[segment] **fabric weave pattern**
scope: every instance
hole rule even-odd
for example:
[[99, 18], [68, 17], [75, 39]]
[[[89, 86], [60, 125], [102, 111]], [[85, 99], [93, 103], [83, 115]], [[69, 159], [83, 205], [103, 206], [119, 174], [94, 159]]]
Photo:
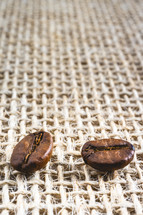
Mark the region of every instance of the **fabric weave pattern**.
[[[62, 0], [0, 0], [0, 214], [5, 215], [45, 214], [52, 215], [121, 215], [141, 215], [143, 206], [143, 60], [143, 0], [137, 0]], [[113, 173], [101, 173], [85, 165], [81, 157], [81, 148], [86, 141], [103, 138], [120, 138], [132, 143], [136, 151], [134, 159], [128, 166]], [[13, 148], [23, 137], [30, 133], [41, 129], [50, 132], [54, 139], [54, 146], [53, 155], [46, 167], [29, 176], [24, 175], [14, 170], [10, 165], [10, 159]]]

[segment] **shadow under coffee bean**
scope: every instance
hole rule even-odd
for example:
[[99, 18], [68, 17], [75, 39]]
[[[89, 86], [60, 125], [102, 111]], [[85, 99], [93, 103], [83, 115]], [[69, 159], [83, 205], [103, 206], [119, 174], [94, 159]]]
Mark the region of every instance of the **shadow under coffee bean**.
[[133, 145], [130, 143], [126, 141], [119, 139], [102, 139], [100, 140], [90, 141], [84, 144], [81, 152], [84, 162], [95, 169], [102, 171], [113, 171], [124, 167], [129, 164], [132, 160], [133, 159], [135, 150]]
[[51, 135], [47, 132], [41, 131], [39, 132], [31, 133], [22, 139], [15, 147], [12, 154], [11, 159], [11, 164], [13, 167], [15, 169], [22, 172], [27, 173], [27, 174], [32, 173], [42, 168], [46, 165], [50, 158], [52, 154], [53, 145], [53, 141]]

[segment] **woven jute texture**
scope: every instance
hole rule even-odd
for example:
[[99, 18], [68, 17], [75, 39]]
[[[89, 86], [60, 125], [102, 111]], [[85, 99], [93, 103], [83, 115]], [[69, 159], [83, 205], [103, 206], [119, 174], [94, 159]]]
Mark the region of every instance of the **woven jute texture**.
[[[0, 0], [0, 214], [5, 215], [39, 215], [91, 215], [142, 215], [143, 201], [143, 0]], [[131, 142], [134, 146], [136, 151], [133, 161], [126, 167], [111, 173], [98, 172], [84, 163], [81, 154], [81, 149], [84, 143], [90, 140], [103, 138], [120, 138]], [[25, 175], [13, 169], [10, 164], [10, 158], [14, 147], [25, 135], [42, 129], [49, 132], [53, 135], [54, 145], [53, 154], [46, 167], [33, 174]]]

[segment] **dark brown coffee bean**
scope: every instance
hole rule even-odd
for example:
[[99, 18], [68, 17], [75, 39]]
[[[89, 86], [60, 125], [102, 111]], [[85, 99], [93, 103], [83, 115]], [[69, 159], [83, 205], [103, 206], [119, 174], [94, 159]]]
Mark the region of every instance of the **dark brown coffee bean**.
[[53, 147], [53, 141], [51, 135], [47, 132], [42, 131], [38, 132], [32, 133], [23, 138], [15, 147], [12, 154], [11, 159], [11, 164], [13, 167], [15, 169], [22, 172], [28, 173], [32, 173], [44, 167], [49, 160], [51, 156]]
[[86, 143], [85, 143], [82, 149], [82, 155], [84, 162], [95, 169], [102, 171], [111, 171], [125, 167], [125, 166], [131, 162], [134, 156], [134, 152], [135, 150], [133, 145], [126, 141], [118, 139], [104, 139], [100, 140], [90, 141]]

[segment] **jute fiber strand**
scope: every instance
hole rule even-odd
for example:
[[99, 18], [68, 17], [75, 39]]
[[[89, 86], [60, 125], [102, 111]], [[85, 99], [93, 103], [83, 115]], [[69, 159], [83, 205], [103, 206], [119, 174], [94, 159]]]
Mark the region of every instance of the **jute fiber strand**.
[[[28, 0], [0, 0], [0, 215], [44, 215], [142, 215], [143, 201], [143, 0]], [[128, 166], [113, 173], [101, 173], [84, 164], [81, 154], [81, 149], [84, 143], [90, 140], [104, 138], [120, 138], [132, 143], [136, 151], [134, 159]], [[14, 146], [29, 133], [38, 131], [42, 129], [50, 132], [54, 140], [54, 146], [53, 155], [46, 167], [35, 173], [27, 176], [13, 169], [10, 165], [10, 159]]]

